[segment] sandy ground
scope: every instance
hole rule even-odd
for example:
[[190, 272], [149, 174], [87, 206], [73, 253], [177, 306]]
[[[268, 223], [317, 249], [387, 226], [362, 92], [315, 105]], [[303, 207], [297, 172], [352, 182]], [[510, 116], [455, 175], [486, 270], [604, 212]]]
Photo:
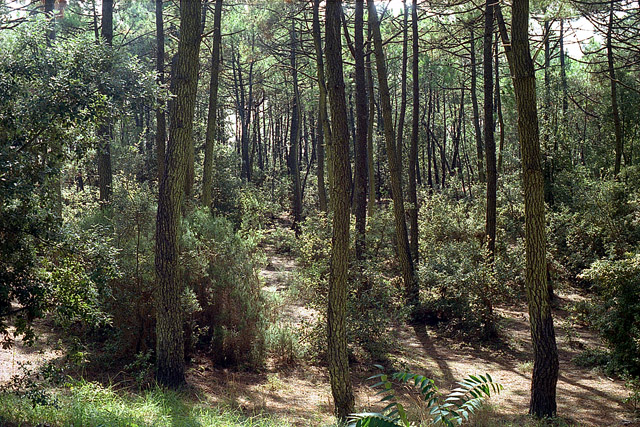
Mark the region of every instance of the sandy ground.
[[[20, 339], [15, 340], [14, 345], [9, 349], [4, 349], [0, 347], [0, 386], [11, 380], [14, 375], [22, 375], [25, 371], [21, 368], [21, 364], [31, 370], [35, 370], [47, 362], [61, 357], [64, 353], [57, 348], [57, 334], [51, 332], [51, 325], [43, 321], [38, 321], [34, 326], [37, 332], [38, 339], [33, 346], [28, 346]], [[9, 332], [14, 332], [12, 327]]]

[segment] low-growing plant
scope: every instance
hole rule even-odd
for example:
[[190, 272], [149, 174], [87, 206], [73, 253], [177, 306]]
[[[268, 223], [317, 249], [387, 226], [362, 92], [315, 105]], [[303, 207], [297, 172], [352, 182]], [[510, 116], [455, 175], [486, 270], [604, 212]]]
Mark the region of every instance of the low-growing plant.
[[640, 254], [632, 254], [621, 260], [613, 261], [603, 260], [594, 262], [589, 269], [583, 271], [581, 277], [592, 282], [599, 302], [597, 314], [594, 318], [594, 325], [608, 344], [612, 358], [609, 368], [620, 373], [628, 373], [634, 376], [640, 375], [640, 301], [638, 297], [640, 293]]
[[[459, 386], [443, 397], [433, 380], [421, 375], [405, 372], [396, 372], [390, 375], [382, 373], [371, 376], [368, 380], [378, 380], [372, 387], [381, 389], [375, 394], [382, 395], [380, 401], [387, 405], [379, 412], [351, 414], [349, 421], [349, 427], [408, 427], [414, 425], [410, 420], [410, 415], [402, 404], [397, 401], [394, 382], [401, 385], [410, 385], [417, 390], [423, 403], [421, 409], [429, 415], [425, 425], [444, 425], [448, 427], [459, 425], [468, 420], [482, 404], [486, 398], [490, 398], [492, 394], [498, 394], [504, 388], [501, 384], [494, 382], [489, 374], [475, 376], [471, 375], [459, 382]], [[383, 369], [380, 365], [376, 367]]]

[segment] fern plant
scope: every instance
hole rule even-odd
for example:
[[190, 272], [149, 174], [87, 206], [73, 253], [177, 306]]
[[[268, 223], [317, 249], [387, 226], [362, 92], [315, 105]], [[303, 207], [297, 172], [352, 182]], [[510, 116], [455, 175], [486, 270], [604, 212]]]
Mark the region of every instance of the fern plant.
[[[372, 387], [381, 389], [375, 395], [381, 395], [381, 401], [388, 404], [378, 413], [362, 413], [352, 414], [349, 418], [348, 427], [408, 427], [415, 425], [410, 422], [406, 411], [402, 404], [397, 401], [393, 383], [411, 384], [416, 388], [425, 404], [425, 408], [432, 418], [428, 425], [443, 425], [449, 427], [457, 426], [468, 420], [471, 415], [480, 407], [485, 398], [489, 398], [492, 394], [499, 394], [503, 388], [501, 384], [494, 382], [489, 374], [475, 376], [471, 375], [456, 384], [460, 385], [445, 396], [441, 395], [433, 380], [421, 375], [405, 372], [397, 372], [389, 376], [383, 373], [372, 376], [367, 380], [378, 380]], [[381, 366], [375, 365], [382, 370]]]

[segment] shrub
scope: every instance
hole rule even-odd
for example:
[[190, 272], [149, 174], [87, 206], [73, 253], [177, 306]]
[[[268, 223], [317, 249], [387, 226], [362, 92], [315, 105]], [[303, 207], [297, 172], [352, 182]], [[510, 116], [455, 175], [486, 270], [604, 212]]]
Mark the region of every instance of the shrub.
[[[382, 224], [381, 218], [389, 218], [389, 209], [381, 207], [369, 221], [366, 237], [366, 245], [365, 260], [358, 262], [352, 259], [352, 267], [349, 271], [349, 288], [347, 304], [347, 331], [348, 341], [359, 347], [375, 360], [382, 360], [389, 344], [387, 331], [392, 319], [401, 315], [401, 304], [402, 293], [393, 280], [399, 274], [394, 265], [389, 263], [387, 257], [392, 251], [390, 239], [394, 236]], [[296, 250], [300, 264], [304, 266], [302, 282], [309, 287], [300, 293], [309, 296], [308, 301], [317, 311], [319, 315], [310, 335], [310, 346], [313, 353], [322, 360], [325, 356], [326, 346], [326, 311], [331, 241], [330, 218], [323, 213], [307, 216], [301, 227], [301, 233]], [[353, 250], [350, 255], [354, 257]]]
[[251, 254], [255, 249], [255, 241], [243, 238], [240, 233], [235, 231], [232, 223], [224, 217], [213, 217], [206, 208], [196, 208], [183, 221], [183, 251], [181, 260], [185, 279], [197, 299], [197, 305], [189, 317], [197, 326], [197, 330], [190, 331], [199, 335], [195, 340], [200, 347], [206, 348], [216, 363], [224, 365], [260, 365], [264, 360], [266, 324], [265, 320], [266, 302], [262, 292], [255, 263]]
[[[496, 278], [498, 273], [493, 272], [487, 262], [487, 253], [483, 245], [484, 223], [478, 219], [483, 217], [481, 205], [471, 200], [455, 201], [442, 194], [435, 194], [427, 197], [422, 207], [420, 238], [421, 259], [417, 269], [418, 276], [424, 290], [421, 294], [421, 304], [416, 313], [416, 320], [434, 324], [455, 319], [457, 322], [447, 325], [461, 331], [471, 332], [483, 326], [487, 337], [492, 335], [494, 326], [492, 305], [498, 296], [505, 293], [504, 285], [499, 289]], [[496, 271], [503, 266], [501, 251], [496, 256]]]
[[594, 324], [610, 347], [614, 370], [625, 371], [634, 376], [640, 375], [640, 298], [640, 254], [630, 254], [624, 259], [615, 261], [603, 260], [597, 261], [581, 274], [582, 278], [592, 281], [600, 303], [598, 316], [594, 320]]

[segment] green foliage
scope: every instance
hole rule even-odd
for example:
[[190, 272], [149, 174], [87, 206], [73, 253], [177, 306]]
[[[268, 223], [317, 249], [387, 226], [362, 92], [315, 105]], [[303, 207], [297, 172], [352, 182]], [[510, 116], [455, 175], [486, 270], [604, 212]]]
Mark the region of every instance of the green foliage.
[[257, 242], [234, 230], [233, 224], [223, 216], [211, 216], [210, 211], [204, 208], [196, 208], [183, 221], [182, 247], [181, 264], [183, 268], [185, 281], [197, 299], [198, 307], [187, 316], [196, 323], [189, 333], [197, 334], [197, 344], [207, 349], [216, 363], [224, 365], [261, 365], [264, 357], [266, 324], [265, 317], [267, 306], [257, 274], [257, 265], [253, 255]]
[[417, 273], [422, 286], [421, 303], [415, 314], [416, 320], [432, 325], [439, 324], [453, 333], [464, 333], [476, 335], [477, 330], [484, 327], [488, 331], [492, 328], [493, 318], [490, 307], [502, 298], [520, 292], [516, 278], [522, 266], [514, 259], [522, 241], [514, 240], [505, 229], [510, 225], [498, 223], [498, 241], [494, 271], [487, 262], [488, 254], [483, 244], [484, 230], [484, 205], [477, 199], [456, 200], [441, 192], [430, 195], [426, 195], [420, 214], [420, 261], [417, 267]]
[[[74, 309], [88, 311], [81, 292], [62, 285], [74, 280], [86, 281], [76, 259], [62, 252], [62, 271], [50, 275], [53, 266], [58, 269], [56, 241], [60, 242], [63, 180], [61, 173], [65, 160], [84, 155], [93, 141], [95, 128], [106, 114], [115, 115], [130, 102], [153, 96], [154, 79], [152, 74], [144, 72], [139, 62], [123, 53], [94, 42], [88, 34], [76, 34], [47, 43], [48, 23], [35, 16], [13, 31], [3, 31], [0, 37], [0, 329], [4, 345], [10, 345], [12, 337], [7, 334], [7, 317], [16, 317], [16, 335], [25, 334], [25, 338], [33, 338], [27, 322], [47, 311], [53, 301], [68, 304], [66, 316]], [[46, 260], [47, 252], [52, 252], [54, 256]], [[43, 271], [50, 281], [39, 276]], [[93, 299], [86, 295], [88, 305]]]
[[633, 410], [637, 414], [640, 410], [640, 378], [637, 377], [633, 378], [628, 378], [625, 382], [625, 387], [629, 390], [629, 394], [627, 398], [625, 398], [623, 402], [629, 405]]
[[299, 340], [299, 334], [289, 326], [280, 322], [269, 324], [265, 334], [265, 344], [268, 351], [274, 355], [279, 364], [286, 366], [290, 366], [301, 360], [303, 352]]
[[52, 363], [48, 363], [38, 369], [32, 368], [30, 362], [18, 363], [18, 368], [20, 373], [12, 376], [10, 380], [0, 386], [0, 396], [3, 394], [10, 394], [25, 400], [31, 404], [33, 408], [40, 406], [50, 406], [55, 408], [59, 408], [59, 402], [49, 389], [50, 385], [59, 385], [63, 378], [59, 369]]
[[[384, 225], [391, 217], [390, 209], [381, 209], [370, 219], [366, 237], [366, 248], [365, 259], [359, 262], [353, 259], [353, 267], [349, 271], [349, 282], [354, 284], [348, 290], [347, 311], [347, 336], [349, 342], [355, 344], [351, 351], [357, 351], [357, 346], [376, 361], [384, 360], [387, 348], [392, 344], [388, 338], [387, 330], [392, 320], [403, 317], [402, 294], [399, 290], [399, 273], [396, 266], [390, 266], [386, 255], [391, 252], [391, 240], [393, 236]], [[325, 358], [326, 344], [326, 311], [331, 240], [331, 217], [321, 212], [307, 217], [301, 226], [301, 233], [296, 249], [300, 264], [304, 267], [301, 283], [304, 288], [301, 293], [307, 297], [308, 303], [316, 309], [319, 316], [310, 334], [312, 352], [321, 359]], [[352, 229], [351, 236], [356, 233]], [[354, 257], [353, 250], [350, 255]]]
[[550, 250], [562, 265], [574, 276], [600, 258], [619, 259], [626, 253], [634, 249], [640, 237], [640, 224], [638, 218], [640, 195], [637, 190], [640, 183], [640, 170], [636, 167], [628, 167], [622, 172], [620, 181], [611, 181], [589, 177], [584, 169], [578, 169], [558, 175], [558, 199], [561, 203], [557, 210], [549, 213], [550, 230], [548, 234]]
[[99, 341], [105, 341], [109, 349], [109, 361], [131, 357], [135, 354], [154, 347], [153, 336], [153, 289], [155, 281], [154, 255], [155, 209], [155, 197], [148, 183], [140, 183], [126, 176], [119, 176], [109, 206], [105, 208], [98, 203], [95, 192], [69, 192], [65, 194], [69, 202], [64, 211], [65, 220], [64, 235], [88, 278], [91, 278], [100, 310], [109, 316], [108, 328], [91, 328], [83, 330]]
[[592, 321], [610, 347], [614, 371], [627, 372], [633, 376], [640, 376], [640, 301], [638, 297], [640, 293], [640, 254], [630, 254], [626, 258], [616, 261], [600, 260], [593, 263], [589, 269], [582, 272], [581, 277], [594, 283], [599, 302], [597, 314]]
[[96, 383], [84, 381], [68, 381], [63, 388], [55, 391], [54, 398], [60, 403], [56, 406], [37, 404], [33, 405], [16, 394], [5, 392], [0, 393], [0, 425], [46, 425], [54, 427], [70, 426], [157, 427], [280, 427], [290, 426], [287, 422], [262, 415], [247, 416], [235, 410], [224, 407], [215, 407], [195, 401], [186, 395], [158, 388], [154, 388], [137, 395], [117, 390], [112, 386], [106, 387]]
[[433, 380], [421, 375], [404, 372], [397, 372], [389, 376], [383, 373], [372, 376], [368, 379], [377, 381], [372, 387], [381, 389], [375, 394], [382, 396], [380, 401], [386, 405], [379, 413], [367, 413], [353, 414], [350, 418], [349, 427], [377, 426], [382, 427], [407, 427], [414, 425], [410, 420], [410, 416], [402, 404], [397, 401], [396, 393], [393, 387], [394, 382], [402, 385], [409, 384], [417, 390], [420, 396], [420, 401], [425, 401], [423, 410], [429, 414], [429, 419], [426, 425], [439, 425], [452, 426], [459, 425], [468, 420], [482, 404], [485, 398], [490, 398], [492, 393], [497, 394], [503, 389], [502, 385], [494, 382], [489, 374], [475, 376], [471, 375], [458, 383], [458, 387], [445, 396], [441, 395]]

